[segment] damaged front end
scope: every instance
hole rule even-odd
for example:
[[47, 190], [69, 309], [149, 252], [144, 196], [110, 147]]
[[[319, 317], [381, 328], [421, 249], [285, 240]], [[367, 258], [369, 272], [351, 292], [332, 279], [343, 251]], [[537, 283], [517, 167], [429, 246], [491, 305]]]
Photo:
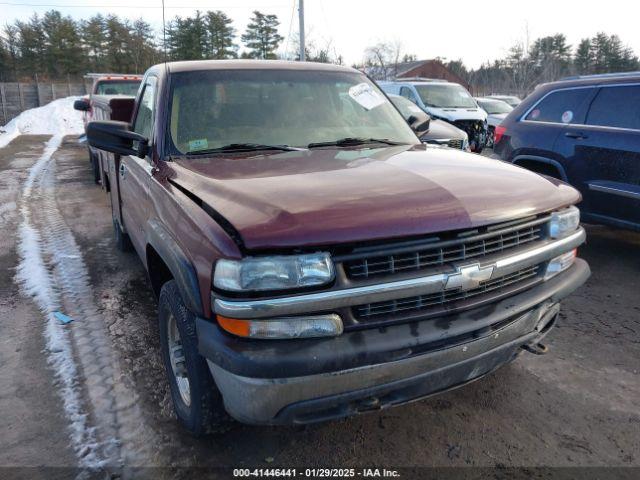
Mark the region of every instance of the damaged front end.
[[473, 152], [480, 153], [486, 144], [487, 138], [487, 124], [486, 120], [458, 120], [456, 121], [450, 122], [456, 127], [466, 132], [468, 136], [470, 150]]

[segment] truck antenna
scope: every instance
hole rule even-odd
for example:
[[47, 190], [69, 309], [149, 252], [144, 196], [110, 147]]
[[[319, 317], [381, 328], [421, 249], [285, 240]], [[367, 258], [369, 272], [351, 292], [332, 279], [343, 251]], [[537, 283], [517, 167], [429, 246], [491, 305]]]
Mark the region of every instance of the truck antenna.
[[166, 36], [165, 11], [165, 4], [164, 0], [162, 0], [162, 13], [163, 35], [163, 49], [164, 59], [165, 69], [165, 73], [169, 73], [167, 71], [167, 57]]

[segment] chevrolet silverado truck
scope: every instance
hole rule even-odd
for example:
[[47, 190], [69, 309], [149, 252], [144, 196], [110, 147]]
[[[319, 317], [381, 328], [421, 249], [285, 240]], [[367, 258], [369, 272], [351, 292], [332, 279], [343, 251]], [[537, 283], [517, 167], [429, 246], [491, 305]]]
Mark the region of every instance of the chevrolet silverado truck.
[[[82, 112], [84, 126], [86, 131], [87, 124], [92, 120], [109, 120], [129, 121], [131, 117], [131, 108], [142, 78], [136, 75], [108, 74], [87, 74], [84, 78], [92, 78], [93, 82], [90, 93], [82, 98], [74, 102], [74, 109]], [[97, 184], [103, 181], [103, 170], [104, 156], [101, 156], [99, 151], [88, 146], [89, 158], [94, 175], [94, 180]]]
[[340, 66], [299, 62], [234, 60], [174, 62], [154, 66], [145, 73], [130, 122], [95, 121], [88, 124], [88, 141], [93, 147], [111, 152], [118, 180], [111, 187], [114, 227], [120, 249], [132, 245], [145, 266], [158, 301], [161, 349], [177, 418], [191, 433], [202, 434], [230, 417], [251, 424], [306, 424], [390, 407], [454, 388], [490, 373], [525, 350], [542, 355], [547, 350], [541, 341], [558, 320], [559, 302], [589, 278], [588, 264], [576, 256], [576, 248], [585, 241], [585, 231], [579, 226], [578, 192], [568, 185], [515, 166], [452, 149], [423, 144], [383, 93], [361, 72]]

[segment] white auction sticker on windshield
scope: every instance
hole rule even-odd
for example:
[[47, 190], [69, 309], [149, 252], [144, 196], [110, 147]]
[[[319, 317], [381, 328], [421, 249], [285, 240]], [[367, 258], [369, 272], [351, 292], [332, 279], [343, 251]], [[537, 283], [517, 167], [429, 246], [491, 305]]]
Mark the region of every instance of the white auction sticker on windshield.
[[384, 98], [378, 93], [367, 83], [361, 83], [350, 88], [348, 93], [354, 100], [367, 110], [370, 110], [384, 104]]

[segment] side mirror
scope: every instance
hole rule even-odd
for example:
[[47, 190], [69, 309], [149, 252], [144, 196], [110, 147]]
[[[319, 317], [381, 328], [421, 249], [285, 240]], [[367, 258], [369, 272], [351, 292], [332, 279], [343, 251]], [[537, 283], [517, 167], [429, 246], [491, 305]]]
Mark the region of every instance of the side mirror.
[[[93, 121], [88, 123], [86, 133], [89, 145], [102, 150], [122, 155], [133, 155], [143, 159], [148, 151], [148, 139], [137, 133], [132, 131], [129, 123], [118, 121]], [[134, 148], [134, 142], [138, 145]]]
[[80, 111], [88, 111], [90, 110], [90, 106], [89, 102], [85, 99], [79, 99], [74, 102], [74, 109]]
[[431, 117], [425, 113], [420, 112], [412, 115], [407, 118], [407, 121], [412, 129], [419, 137], [429, 131]]

